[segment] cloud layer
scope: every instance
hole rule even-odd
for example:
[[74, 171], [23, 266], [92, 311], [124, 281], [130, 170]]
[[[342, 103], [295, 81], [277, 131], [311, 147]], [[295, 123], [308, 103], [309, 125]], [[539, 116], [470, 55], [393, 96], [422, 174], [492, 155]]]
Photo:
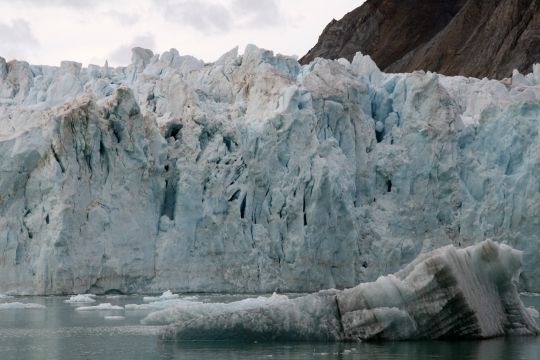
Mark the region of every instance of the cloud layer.
[[190, 54], [208, 61], [213, 61], [225, 52], [237, 45], [241, 48], [250, 43], [282, 53], [302, 55], [314, 45], [321, 31], [332, 18], [339, 18], [360, 4], [364, 0], [334, 0], [330, 3], [326, 0], [101, 0], [11, 0], [0, 2], [0, 56], [7, 58], [23, 58], [33, 63], [57, 65], [61, 60], [73, 60], [85, 63], [103, 63], [107, 58], [113, 66], [128, 64], [131, 56], [130, 47], [135, 46], [150, 47], [158, 53], [175, 46], [182, 54]]

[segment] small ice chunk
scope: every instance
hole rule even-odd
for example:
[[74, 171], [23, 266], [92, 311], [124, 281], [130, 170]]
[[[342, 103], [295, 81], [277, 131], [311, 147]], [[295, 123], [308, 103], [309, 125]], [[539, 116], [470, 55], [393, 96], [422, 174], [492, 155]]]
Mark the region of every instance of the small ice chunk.
[[13, 297], [8, 295], [2, 294], [0, 294], [0, 300], [9, 299]]
[[116, 321], [124, 320], [126, 318], [123, 316], [104, 316], [105, 320]]
[[94, 306], [89, 306], [79, 307], [74, 310], [79, 311], [85, 311], [104, 310], [121, 310], [125, 309], [121, 306], [116, 306], [109, 303], [101, 303], [101, 304]]
[[0, 311], [5, 310], [15, 310], [22, 309], [26, 310], [31, 309], [44, 309], [47, 307], [45, 306], [40, 304], [32, 303], [28, 303], [12, 302], [10, 303], [1, 303], [0, 306]]
[[92, 294], [78, 294], [80, 295], [75, 295], [71, 296], [68, 300], [65, 300], [66, 303], [92, 303], [96, 301], [94, 298], [96, 296]]
[[178, 294], [173, 294], [170, 290], [166, 290], [161, 296], [157, 297], [143, 297], [143, 301], [146, 302], [164, 301], [169, 300], [176, 299], [180, 298]]

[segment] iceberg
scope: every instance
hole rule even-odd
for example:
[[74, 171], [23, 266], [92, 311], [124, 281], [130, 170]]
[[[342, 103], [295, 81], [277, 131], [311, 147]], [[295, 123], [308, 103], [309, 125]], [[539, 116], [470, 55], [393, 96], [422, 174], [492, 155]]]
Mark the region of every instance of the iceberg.
[[539, 313], [533, 308], [525, 308], [517, 292], [517, 283], [521, 269], [522, 253], [508, 246], [487, 240], [480, 244], [463, 249], [447, 246], [421, 255], [401, 271], [346, 290], [328, 290], [293, 299], [283, 296], [267, 298], [250, 299], [228, 304], [185, 304], [152, 313], [142, 321], [146, 324], [170, 324], [162, 336], [167, 339], [188, 340], [214, 340], [237, 339], [264, 341], [281, 340], [353, 341], [376, 340], [445, 339], [482, 339], [508, 335], [538, 335], [540, 331], [534, 319]]
[[421, 254], [449, 244], [461, 249], [489, 238], [524, 251], [520, 291], [540, 292], [540, 177], [538, 115], [540, 108], [540, 66], [530, 74], [516, 74], [503, 81], [446, 76], [428, 72], [397, 74], [382, 73], [370, 57], [358, 53], [352, 61], [319, 59], [302, 66], [295, 59], [249, 45], [241, 55], [235, 48], [213, 63], [205, 63], [172, 49], [161, 54], [134, 48], [132, 63], [128, 67], [87, 66], [67, 61], [57, 67], [32, 65], [23, 61], [0, 61], [0, 271], [0, 293], [36, 295], [138, 293], [216, 293], [314, 292], [327, 288], [349, 288], [401, 269]]

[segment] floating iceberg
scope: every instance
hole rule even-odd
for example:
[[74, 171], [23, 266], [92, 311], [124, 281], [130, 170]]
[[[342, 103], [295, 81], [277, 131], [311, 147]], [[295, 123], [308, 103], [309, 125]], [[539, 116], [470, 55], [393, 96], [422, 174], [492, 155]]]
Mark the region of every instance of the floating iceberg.
[[376, 282], [364, 283], [345, 291], [329, 290], [293, 299], [282, 297], [250, 299], [228, 304], [204, 304], [182, 305], [149, 314], [143, 321], [147, 324], [171, 324], [163, 334], [164, 338], [209, 340], [224, 339], [275, 340], [314, 340], [337, 341], [429, 339], [479, 339], [507, 335], [539, 335], [539, 330], [533, 318], [538, 315], [535, 309], [525, 308], [519, 296], [516, 286], [521, 268], [522, 253], [511, 248], [488, 240], [480, 244], [463, 249], [447, 246], [422, 255], [402, 270], [392, 275], [381, 277]]
[[125, 317], [123, 316], [105, 316], [104, 319], [107, 320], [114, 321], [118, 321], [125, 320]]
[[38, 309], [46, 309], [46, 306], [40, 304], [32, 303], [28, 303], [12, 302], [10, 303], [0, 303], [0, 311], [7, 310], [17, 310], [21, 309], [26, 310], [31, 309], [29, 310]]
[[67, 303], [92, 303], [96, 301], [95, 299], [95, 295], [91, 294], [81, 294], [72, 296], [67, 300], [64, 301]]
[[98, 311], [107, 310], [123, 310], [125, 309], [121, 306], [116, 306], [109, 303], [102, 303], [100, 304], [95, 306], [91, 306], [79, 307], [74, 310], [79, 311], [89, 311], [100, 310]]

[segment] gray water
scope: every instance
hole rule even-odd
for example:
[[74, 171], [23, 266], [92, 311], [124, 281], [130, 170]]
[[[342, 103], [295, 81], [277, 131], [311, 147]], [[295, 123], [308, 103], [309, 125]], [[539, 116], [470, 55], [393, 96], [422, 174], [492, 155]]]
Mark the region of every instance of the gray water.
[[[75, 308], [82, 305], [67, 304], [64, 297], [18, 297], [0, 302], [27, 302], [43, 304], [48, 309], [24, 310], [0, 310], [0, 360], [105, 360], [109, 359], [120, 360], [186, 359], [201, 360], [242, 359], [377, 359], [458, 359], [462, 360], [477, 359], [487, 360], [502, 359], [517, 360], [521, 359], [540, 360], [540, 337], [504, 338], [483, 341], [471, 341], [449, 342], [441, 341], [333, 344], [307, 343], [259, 343], [231, 342], [165, 342], [158, 339], [157, 334], [161, 328], [140, 325], [140, 320], [149, 312], [107, 311], [77, 312]], [[98, 298], [98, 302], [109, 302], [116, 306], [131, 303], [142, 303], [141, 297], [126, 297], [119, 299]], [[198, 300], [226, 302], [240, 299], [232, 296], [209, 296]], [[540, 297], [524, 296], [525, 305], [540, 308]], [[106, 315], [125, 315], [125, 319], [118, 321], [105, 320]]]

